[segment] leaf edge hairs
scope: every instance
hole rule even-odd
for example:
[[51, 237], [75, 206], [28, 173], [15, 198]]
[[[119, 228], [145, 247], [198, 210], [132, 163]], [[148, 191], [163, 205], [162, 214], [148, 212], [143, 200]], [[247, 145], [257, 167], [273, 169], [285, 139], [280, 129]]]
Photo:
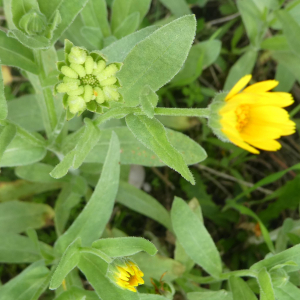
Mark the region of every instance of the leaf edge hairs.
[[269, 151], [276, 151], [280, 149], [282, 145], [276, 140], [283, 136], [294, 134], [297, 126], [293, 121], [289, 119], [289, 114], [283, 107], [290, 106], [294, 101], [291, 93], [281, 92], [269, 92], [280, 83], [275, 80], [269, 80], [258, 82], [246, 87], [253, 75], [246, 75], [239, 80], [229, 92], [222, 92], [217, 94], [210, 106], [210, 112], [209, 125], [213, 131], [221, 140], [233, 143], [243, 149], [255, 154], [261, 153], [256, 148]]

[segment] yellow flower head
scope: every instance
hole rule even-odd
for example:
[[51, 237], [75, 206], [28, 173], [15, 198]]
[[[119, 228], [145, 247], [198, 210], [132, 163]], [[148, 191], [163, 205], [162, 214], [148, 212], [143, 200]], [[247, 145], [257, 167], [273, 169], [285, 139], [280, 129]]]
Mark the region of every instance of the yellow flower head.
[[142, 271], [139, 268], [136, 263], [135, 263], [131, 260], [127, 258], [118, 258], [113, 261], [113, 262], [109, 267], [107, 277], [114, 283], [120, 287], [124, 289], [127, 289], [133, 292], [136, 292], [136, 287], [140, 284], [144, 284], [144, 280], [142, 278], [144, 275]]
[[247, 75], [240, 79], [227, 95], [221, 101], [219, 100], [212, 104], [218, 109], [219, 120], [220, 128], [216, 130], [223, 136], [238, 146], [258, 155], [259, 151], [253, 147], [265, 150], [272, 151], [278, 151], [281, 147], [280, 143], [275, 140], [283, 136], [295, 133], [295, 123], [289, 119], [289, 113], [282, 108], [288, 106], [294, 102], [291, 94], [282, 92], [270, 92], [270, 90], [277, 86], [278, 82], [274, 80], [269, 80], [256, 83], [245, 88], [251, 79], [251, 75]]

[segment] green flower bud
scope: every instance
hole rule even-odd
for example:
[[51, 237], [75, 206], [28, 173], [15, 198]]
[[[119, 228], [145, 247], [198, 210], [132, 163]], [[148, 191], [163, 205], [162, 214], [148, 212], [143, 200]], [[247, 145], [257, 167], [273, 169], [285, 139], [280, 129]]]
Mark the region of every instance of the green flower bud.
[[286, 284], [289, 280], [289, 276], [284, 269], [278, 269], [270, 272], [271, 277], [273, 285], [276, 287], [280, 287], [278, 288], [285, 286]]
[[87, 54], [85, 50], [79, 47], [72, 47], [70, 54], [68, 55], [68, 59], [70, 63], [83, 64], [86, 60]]
[[33, 9], [24, 15], [23, 15], [19, 22], [19, 25], [22, 30], [29, 35], [36, 35], [40, 34], [45, 31], [45, 30], [47, 26], [47, 21], [46, 16], [38, 11], [38, 10]]
[[64, 103], [64, 107], [69, 110], [72, 114], [81, 113], [86, 109], [99, 113], [102, 113], [102, 107], [110, 107], [109, 101], [121, 101], [121, 96], [118, 91], [120, 85], [116, 76], [114, 76], [119, 70], [119, 65], [115, 64], [106, 65], [105, 60], [98, 54], [94, 52], [90, 56], [87, 51], [79, 47], [75, 47], [67, 40], [66, 53], [66, 63], [61, 62], [57, 64], [62, 74], [58, 77], [62, 79], [62, 83], [57, 84], [55, 88], [56, 92], [61, 93], [66, 93]]

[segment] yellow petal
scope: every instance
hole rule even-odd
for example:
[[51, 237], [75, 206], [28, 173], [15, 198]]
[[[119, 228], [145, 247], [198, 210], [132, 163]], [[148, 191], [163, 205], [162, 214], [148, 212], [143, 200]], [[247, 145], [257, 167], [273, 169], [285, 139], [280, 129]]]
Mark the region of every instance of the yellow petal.
[[234, 86], [230, 91], [228, 94], [225, 99], [227, 101], [235, 95], [240, 91], [248, 84], [252, 77], [252, 75], [247, 75], [243, 77], [234, 85]]
[[272, 151], [276, 151], [280, 149], [281, 148], [281, 144], [278, 142], [274, 140], [262, 140], [258, 141], [252, 140], [247, 140], [247, 142], [256, 147], [263, 150]]
[[130, 286], [128, 286], [127, 289], [133, 292], [137, 292], [137, 291], [134, 287]]
[[260, 121], [262, 124], [270, 122], [275, 123], [284, 123], [289, 121], [289, 116], [286, 110], [283, 109], [278, 107], [270, 106], [251, 106], [250, 112], [249, 116], [250, 122], [255, 121]]
[[279, 82], [275, 80], [267, 80], [265, 81], [260, 82], [250, 85], [249, 87], [245, 88], [244, 92], [256, 93], [265, 92], [269, 91], [274, 88], [279, 84]]
[[246, 139], [250, 138], [254, 140], [275, 139], [279, 139], [282, 134], [282, 129], [271, 126], [270, 125], [264, 126], [257, 125], [250, 122], [247, 126], [246, 125], [240, 133], [240, 134], [244, 141], [249, 141]]
[[256, 99], [259, 100], [254, 104], [261, 106], [267, 105], [268, 106], [287, 107], [294, 103], [294, 101], [292, 95], [288, 93], [280, 92], [264, 92], [266, 93], [250, 94], [252, 95], [256, 95]]

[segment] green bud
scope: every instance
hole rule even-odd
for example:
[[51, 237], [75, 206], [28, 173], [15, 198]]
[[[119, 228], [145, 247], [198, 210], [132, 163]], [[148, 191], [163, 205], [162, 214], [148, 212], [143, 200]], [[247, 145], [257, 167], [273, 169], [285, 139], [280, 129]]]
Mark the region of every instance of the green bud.
[[78, 75], [74, 70], [67, 66], [63, 66], [61, 69], [62, 74], [63, 74], [68, 77], [70, 78], [77, 79], [78, 77]]
[[108, 66], [98, 75], [97, 76], [97, 77], [99, 81], [104, 80], [114, 75], [118, 72], [118, 67], [114, 64], [112, 64]]
[[79, 86], [81, 87], [77, 87], [76, 89], [71, 90], [67, 92], [69, 96], [70, 94], [70, 96], [75, 95], [73, 96], [82, 95], [84, 92], [84, 88], [83, 86]]
[[93, 75], [97, 76], [98, 75], [105, 69], [106, 65], [105, 61], [103, 60], [100, 60], [97, 64], [95, 69], [94, 67]]
[[86, 102], [90, 102], [93, 98], [94, 94], [93, 93], [93, 88], [89, 85], [85, 85], [84, 88], [84, 93], [83, 97], [85, 101]]
[[104, 93], [101, 88], [97, 87], [95, 89], [96, 102], [100, 104], [101, 104], [105, 101], [105, 97]]
[[23, 15], [19, 22], [19, 25], [22, 30], [29, 35], [36, 35], [40, 34], [45, 31], [45, 30], [47, 26], [47, 21], [46, 16], [38, 11], [38, 10], [33, 9], [24, 15]]
[[286, 284], [289, 280], [289, 276], [284, 269], [279, 269], [275, 270], [270, 272], [270, 273], [273, 285], [276, 287], [280, 287], [278, 288], [285, 286]]
[[70, 67], [80, 76], [78, 77], [85, 77], [86, 73], [85, 69], [82, 65], [74, 63], [71, 63]]
[[85, 64], [85, 68], [86, 74], [92, 74], [94, 67], [94, 61], [92, 57], [90, 56], [89, 55], [86, 59]]
[[102, 81], [100, 81], [101, 86], [107, 86], [112, 85], [117, 82], [117, 78], [114, 76], [111, 77]]
[[85, 50], [81, 48], [77, 47], [72, 47], [69, 56], [68, 54], [68, 59], [70, 63], [83, 64], [86, 60], [87, 54]]
[[118, 101], [120, 97], [120, 94], [118, 92], [116, 87], [112, 86], [106, 86], [103, 88], [104, 96], [105, 94], [105, 99], [108, 101]]
[[71, 113], [76, 114], [76, 113], [84, 111], [86, 108], [86, 104], [84, 100], [81, 96], [69, 96], [68, 99], [68, 103], [69, 109]]

